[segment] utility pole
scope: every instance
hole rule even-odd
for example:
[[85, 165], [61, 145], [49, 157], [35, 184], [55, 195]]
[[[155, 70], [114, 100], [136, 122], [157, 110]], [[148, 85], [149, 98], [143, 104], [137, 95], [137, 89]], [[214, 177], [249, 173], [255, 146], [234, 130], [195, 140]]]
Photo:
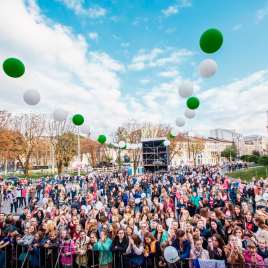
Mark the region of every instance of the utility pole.
[[78, 126], [78, 176], [80, 176], [80, 130]]
[[232, 162], [231, 153], [230, 151], [230, 162]]
[[52, 166], [53, 176], [55, 173], [55, 169], [54, 156], [54, 145], [52, 141]]

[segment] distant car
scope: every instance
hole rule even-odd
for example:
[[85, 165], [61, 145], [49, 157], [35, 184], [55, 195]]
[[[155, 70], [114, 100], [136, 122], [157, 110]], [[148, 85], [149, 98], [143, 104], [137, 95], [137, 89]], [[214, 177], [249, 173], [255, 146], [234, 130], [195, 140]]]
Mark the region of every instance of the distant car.
[[13, 176], [11, 177], [7, 177], [9, 178], [4, 179], [4, 183], [9, 182], [11, 182], [13, 184], [17, 181], [21, 180], [20, 179], [20, 178]]

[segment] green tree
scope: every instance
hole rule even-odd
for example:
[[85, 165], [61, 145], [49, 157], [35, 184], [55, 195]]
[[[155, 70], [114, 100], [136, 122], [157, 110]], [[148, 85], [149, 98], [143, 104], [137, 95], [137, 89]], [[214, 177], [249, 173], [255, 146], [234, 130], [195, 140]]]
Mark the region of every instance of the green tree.
[[237, 154], [237, 151], [235, 147], [233, 146], [229, 146], [221, 152], [221, 157], [226, 157], [224, 158], [230, 159], [230, 154], [232, 158], [235, 158]]
[[240, 160], [244, 161], [248, 161], [246, 160], [249, 155], [242, 155], [240, 158]]
[[268, 165], [268, 155], [263, 155], [265, 156], [261, 156], [259, 159], [259, 162], [258, 163], [264, 166]]
[[248, 161], [251, 162], [252, 162], [256, 164], [258, 163], [260, 157], [256, 155], [252, 155], [248, 157]]
[[260, 156], [260, 152], [256, 150], [253, 150], [252, 153], [253, 155]]

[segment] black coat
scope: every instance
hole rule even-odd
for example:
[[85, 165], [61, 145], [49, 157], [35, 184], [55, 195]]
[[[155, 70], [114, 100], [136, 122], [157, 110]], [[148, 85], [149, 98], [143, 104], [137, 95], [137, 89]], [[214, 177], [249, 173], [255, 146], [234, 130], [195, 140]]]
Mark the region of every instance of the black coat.
[[[114, 240], [112, 242], [111, 246], [110, 251], [116, 253], [125, 253], [128, 247], [129, 243], [129, 239], [125, 236], [124, 237], [121, 243], [120, 244], [119, 238], [117, 235]], [[116, 247], [118, 248], [115, 248]]]

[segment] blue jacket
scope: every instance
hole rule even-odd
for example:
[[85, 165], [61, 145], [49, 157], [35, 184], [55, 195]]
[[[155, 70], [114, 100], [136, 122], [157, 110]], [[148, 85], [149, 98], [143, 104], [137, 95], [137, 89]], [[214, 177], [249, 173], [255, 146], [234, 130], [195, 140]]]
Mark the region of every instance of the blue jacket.
[[230, 192], [230, 198], [232, 199], [236, 199], [236, 189], [234, 188], [232, 188]]
[[127, 202], [129, 198], [130, 197], [126, 194], [124, 194], [124, 205], [127, 206]]
[[206, 238], [207, 232], [208, 232], [206, 228], [204, 226], [202, 230], [200, 230], [200, 231], [203, 238]]
[[173, 239], [172, 244], [171, 246], [175, 247], [178, 252], [178, 254], [181, 260], [184, 260], [185, 258], [189, 258], [190, 254], [191, 246], [190, 241], [186, 239], [186, 240], [183, 244], [183, 249], [181, 252], [181, 246], [180, 248], [179, 240], [177, 239]]
[[[29, 250], [31, 265], [33, 266], [37, 266], [38, 268], [40, 264], [39, 261], [39, 256], [44, 249], [42, 248], [36, 247], [35, 249], [34, 247], [32, 251], [30, 250]], [[38, 242], [38, 246], [39, 245], [46, 239], [41, 240], [43, 241]], [[33, 247], [33, 245], [31, 246]]]

